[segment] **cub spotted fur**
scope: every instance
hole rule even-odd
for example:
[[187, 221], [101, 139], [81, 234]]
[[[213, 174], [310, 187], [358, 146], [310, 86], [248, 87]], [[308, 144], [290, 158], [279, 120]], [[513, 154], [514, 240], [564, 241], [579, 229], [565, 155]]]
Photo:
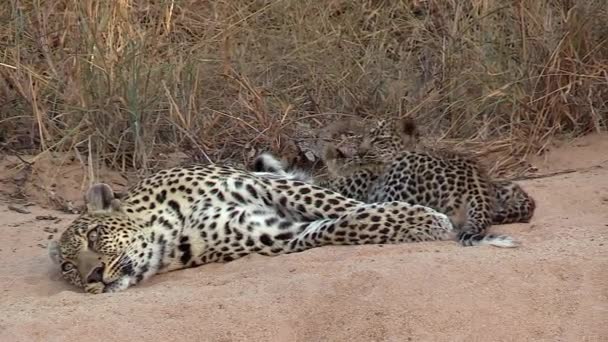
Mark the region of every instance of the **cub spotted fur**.
[[[372, 203], [397, 200], [431, 207], [450, 216], [457, 212], [466, 211], [466, 223], [459, 235], [460, 242], [467, 247], [481, 241], [500, 247], [513, 247], [517, 245], [510, 237], [485, 233], [492, 223], [527, 222], [532, 217], [535, 207], [535, 202], [520, 186], [512, 182], [492, 180], [474, 158], [447, 150], [432, 150], [419, 146], [419, 132], [412, 120], [402, 120], [380, 121], [365, 133], [357, 154], [348, 157], [333, 145], [326, 145], [323, 157], [329, 171], [329, 178], [314, 180], [317, 185], [333, 190], [347, 197], [368, 203]], [[296, 174], [289, 170], [271, 154], [266, 153], [257, 157], [254, 165], [255, 171], [268, 170], [267, 165], [273, 165], [273, 173], [310, 182], [310, 176], [303, 176], [301, 171]]]

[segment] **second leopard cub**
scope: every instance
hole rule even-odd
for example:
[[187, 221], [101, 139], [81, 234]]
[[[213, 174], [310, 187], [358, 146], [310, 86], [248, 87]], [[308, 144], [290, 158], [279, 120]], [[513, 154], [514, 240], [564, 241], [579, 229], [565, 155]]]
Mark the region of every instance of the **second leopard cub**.
[[[512, 182], [492, 180], [478, 162], [469, 156], [449, 151], [436, 151], [420, 147], [418, 129], [410, 119], [400, 120], [380, 121], [365, 133], [356, 155], [350, 157], [343, 154], [339, 149], [332, 145], [326, 146], [324, 156], [330, 175], [322, 179], [315, 179], [317, 185], [333, 190], [345, 196], [369, 203], [399, 200], [431, 207], [448, 215], [453, 215], [464, 210], [466, 214], [466, 223], [459, 236], [459, 241], [466, 246], [470, 246], [476, 241], [485, 241], [489, 244], [502, 247], [513, 247], [518, 244], [505, 236], [485, 235], [487, 228], [494, 224], [518, 222], [527, 222], [532, 217], [535, 207], [535, 202], [520, 186]], [[294, 175], [284, 170], [280, 162], [267, 153], [256, 157], [255, 170]]]

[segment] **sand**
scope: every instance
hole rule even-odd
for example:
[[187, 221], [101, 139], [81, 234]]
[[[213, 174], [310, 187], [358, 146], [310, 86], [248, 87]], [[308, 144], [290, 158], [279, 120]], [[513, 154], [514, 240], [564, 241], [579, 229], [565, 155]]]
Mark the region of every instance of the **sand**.
[[117, 294], [88, 295], [64, 283], [43, 248], [50, 234], [56, 236], [75, 216], [31, 206], [27, 214], [11, 211], [5, 199], [0, 204], [0, 258], [0, 341], [132, 341], [136, 340], [195, 341], [608, 341], [608, 163], [608, 135], [592, 135], [577, 140], [568, 147], [557, 147], [533, 162], [542, 173], [580, 167], [576, 172], [520, 182], [537, 200], [538, 209], [531, 223], [496, 226], [491, 231], [510, 234], [523, 243], [517, 250], [491, 247], [461, 247], [451, 242], [349, 247], [324, 247], [296, 254], [275, 257], [251, 256], [226, 264], [213, 264], [157, 276], [146, 283]]

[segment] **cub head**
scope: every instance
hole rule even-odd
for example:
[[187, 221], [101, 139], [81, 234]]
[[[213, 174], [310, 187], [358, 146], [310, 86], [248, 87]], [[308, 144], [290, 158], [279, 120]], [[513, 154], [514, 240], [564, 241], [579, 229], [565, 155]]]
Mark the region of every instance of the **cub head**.
[[349, 155], [336, 146], [328, 143], [324, 148], [323, 153], [323, 160], [327, 168], [330, 178], [348, 177], [361, 171], [369, 172], [376, 174], [384, 169], [390, 162], [390, 160], [383, 160], [375, 156], [354, 154], [356, 155]]
[[415, 149], [420, 140], [420, 133], [416, 124], [411, 118], [404, 118], [402, 119], [396, 119], [380, 120], [365, 133], [362, 143], [359, 145], [358, 154], [363, 155], [370, 154], [388, 157], [394, 156], [395, 154], [405, 150], [410, 150]]
[[60, 267], [64, 279], [76, 286], [95, 293], [102, 292], [106, 286], [119, 279], [128, 269], [129, 260], [125, 260], [123, 253], [133, 241], [135, 235], [139, 229], [136, 223], [128, 217], [123, 210], [121, 203], [116, 197], [108, 184], [97, 184], [90, 187], [85, 195], [86, 211], [67, 227], [58, 240], [49, 243], [49, 254], [52, 260]]

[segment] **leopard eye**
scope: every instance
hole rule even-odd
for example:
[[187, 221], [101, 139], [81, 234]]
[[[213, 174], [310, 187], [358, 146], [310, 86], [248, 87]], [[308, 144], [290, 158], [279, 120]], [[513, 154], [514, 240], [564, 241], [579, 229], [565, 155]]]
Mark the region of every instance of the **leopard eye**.
[[64, 262], [61, 266], [62, 271], [65, 272], [69, 272], [73, 270], [74, 269], [74, 265], [72, 263], [68, 262]]

